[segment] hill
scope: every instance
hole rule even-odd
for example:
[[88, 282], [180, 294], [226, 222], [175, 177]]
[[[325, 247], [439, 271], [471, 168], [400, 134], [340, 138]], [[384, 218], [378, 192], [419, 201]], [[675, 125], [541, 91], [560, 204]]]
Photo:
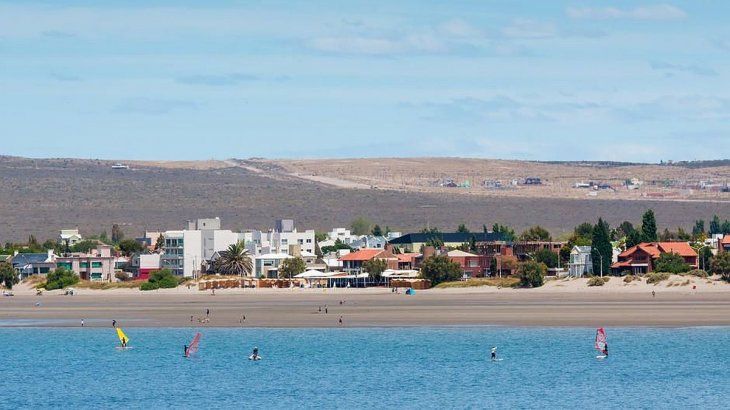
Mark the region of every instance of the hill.
[[[626, 219], [637, 223], [648, 207], [655, 209], [660, 227], [691, 226], [696, 218], [708, 219], [714, 214], [730, 217], [730, 202], [720, 192], [711, 200], [655, 200], [645, 197], [629, 199], [581, 196], [577, 198], [532, 194], [529, 186], [496, 192], [443, 187], [407, 188], [392, 186], [398, 175], [410, 175], [417, 181], [434, 179], [465, 169], [495, 169], [505, 176], [521, 167], [531, 173], [542, 169], [550, 182], [557, 175], [579, 175], [578, 170], [585, 169], [586, 174], [601, 175], [614, 169], [508, 161], [449, 159], [422, 159], [299, 161], [250, 160], [190, 162], [126, 162], [132, 169], [116, 170], [110, 168], [114, 161], [67, 159], [34, 159], [0, 156], [0, 241], [22, 241], [31, 233], [40, 239], [55, 237], [59, 229], [77, 226], [87, 235], [111, 230], [112, 223], [118, 223], [129, 237], [146, 230], [179, 229], [185, 220], [198, 217], [221, 216], [225, 227], [233, 229], [272, 227], [275, 218], [294, 218], [298, 226], [323, 230], [338, 226], [346, 226], [356, 217], [363, 216], [394, 229], [409, 231], [429, 225], [453, 230], [460, 222], [475, 230], [495, 222], [511, 225], [519, 230], [534, 224], [541, 224], [557, 235], [584, 221], [593, 221], [601, 215], [614, 225]], [[674, 171], [679, 167], [660, 167], [649, 172]], [[728, 171], [723, 168], [712, 168], [721, 174]], [[316, 174], [306, 174], [305, 170], [316, 170]], [[430, 168], [430, 174], [420, 174]]]

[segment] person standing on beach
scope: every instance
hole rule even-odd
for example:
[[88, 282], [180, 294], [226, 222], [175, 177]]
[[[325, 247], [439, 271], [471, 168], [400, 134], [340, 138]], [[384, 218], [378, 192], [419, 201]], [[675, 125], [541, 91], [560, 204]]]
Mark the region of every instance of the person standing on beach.
[[655, 294], [656, 294], [654, 290], [652, 290], [652, 297], [655, 298]]
[[116, 328], [116, 320], [113, 320], [112, 323], [113, 328]]
[[84, 327], [84, 319], [81, 319], [81, 327]]
[[325, 306], [325, 312], [327, 315], [328, 312], [328, 308], [326, 304]]
[[210, 313], [210, 309], [208, 308], [206, 311], [206, 317], [209, 317]]
[[339, 325], [342, 326], [343, 324], [343, 316], [340, 316], [338, 322], [339, 320]]

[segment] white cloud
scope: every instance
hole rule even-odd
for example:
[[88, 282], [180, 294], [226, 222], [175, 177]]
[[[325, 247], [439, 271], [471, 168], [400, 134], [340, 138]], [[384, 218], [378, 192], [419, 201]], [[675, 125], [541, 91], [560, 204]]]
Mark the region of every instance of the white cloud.
[[600, 20], [613, 19], [653, 20], [678, 20], [683, 19], [688, 15], [683, 10], [675, 6], [667, 4], [651, 5], [641, 6], [631, 9], [623, 9], [612, 7], [570, 7], [565, 11], [569, 17], [577, 19], [596, 19]]

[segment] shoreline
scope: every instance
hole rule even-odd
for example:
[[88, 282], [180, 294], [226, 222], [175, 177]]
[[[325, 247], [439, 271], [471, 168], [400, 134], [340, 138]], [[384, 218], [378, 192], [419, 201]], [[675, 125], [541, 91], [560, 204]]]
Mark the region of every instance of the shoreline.
[[[219, 290], [214, 294], [183, 288], [146, 292], [131, 289], [103, 290], [79, 289], [76, 296], [64, 296], [56, 291], [37, 296], [18, 288], [16, 296], [0, 298], [0, 327], [26, 328], [33, 327], [79, 327], [82, 318], [86, 327], [110, 327], [113, 319], [122, 327], [195, 328], [392, 328], [497, 326], [520, 327], [650, 327], [665, 328], [730, 326], [730, 284], [692, 278], [698, 288], [665, 284], [625, 286], [614, 279], [603, 288], [584, 288], [581, 281], [551, 281], [542, 288], [533, 289], [461, 288], [418, 291], [412, 297], [381, 288], [359, 289], [241, 289]], [[203, 323], [208, 308], [211, 312], [208, 322]], [[338, 320], [341, 315], [344, 321], [342, 327]]]

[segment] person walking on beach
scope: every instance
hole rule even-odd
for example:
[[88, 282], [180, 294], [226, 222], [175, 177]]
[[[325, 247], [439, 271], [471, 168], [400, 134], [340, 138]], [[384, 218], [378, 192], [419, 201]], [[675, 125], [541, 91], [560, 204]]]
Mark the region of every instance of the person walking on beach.
[[340, 316], [338, 320], [340, 326], [344, 325], [343, 324], [343, 316]]
[[210, 313], [210, 309], [208, 308], [206, 311], [206, 317], [209, 317]]
[[327, 315], [328, 312], [328, 308], [326, 304], [325, 306], [325, 312]]
[[81, 319], [81, 327], [84, 327], [84, 319]]
[[190, 317], [190, 321], [192, 324], [194, 317], [192, 314]]
[[494, 345], [491, 349], [491, 359], [492, 361], [496, 361], [497, 359], [497, 347], [495, 346]]
[[655, 294], [656, 294], [654, 290], [652, 290], [652, 297], [655, 298]]
[[116, 320], [113, 320], [112, 323], [113, 328], [116, 328]]
[[322, 311], [322, 307], [320, 306], [318, 306], [318, 312], [321, 313]]
[[239, 321], [240, 325], [241, 324], [245, 323], [246, 317], [245, 315], [242, 315]]

